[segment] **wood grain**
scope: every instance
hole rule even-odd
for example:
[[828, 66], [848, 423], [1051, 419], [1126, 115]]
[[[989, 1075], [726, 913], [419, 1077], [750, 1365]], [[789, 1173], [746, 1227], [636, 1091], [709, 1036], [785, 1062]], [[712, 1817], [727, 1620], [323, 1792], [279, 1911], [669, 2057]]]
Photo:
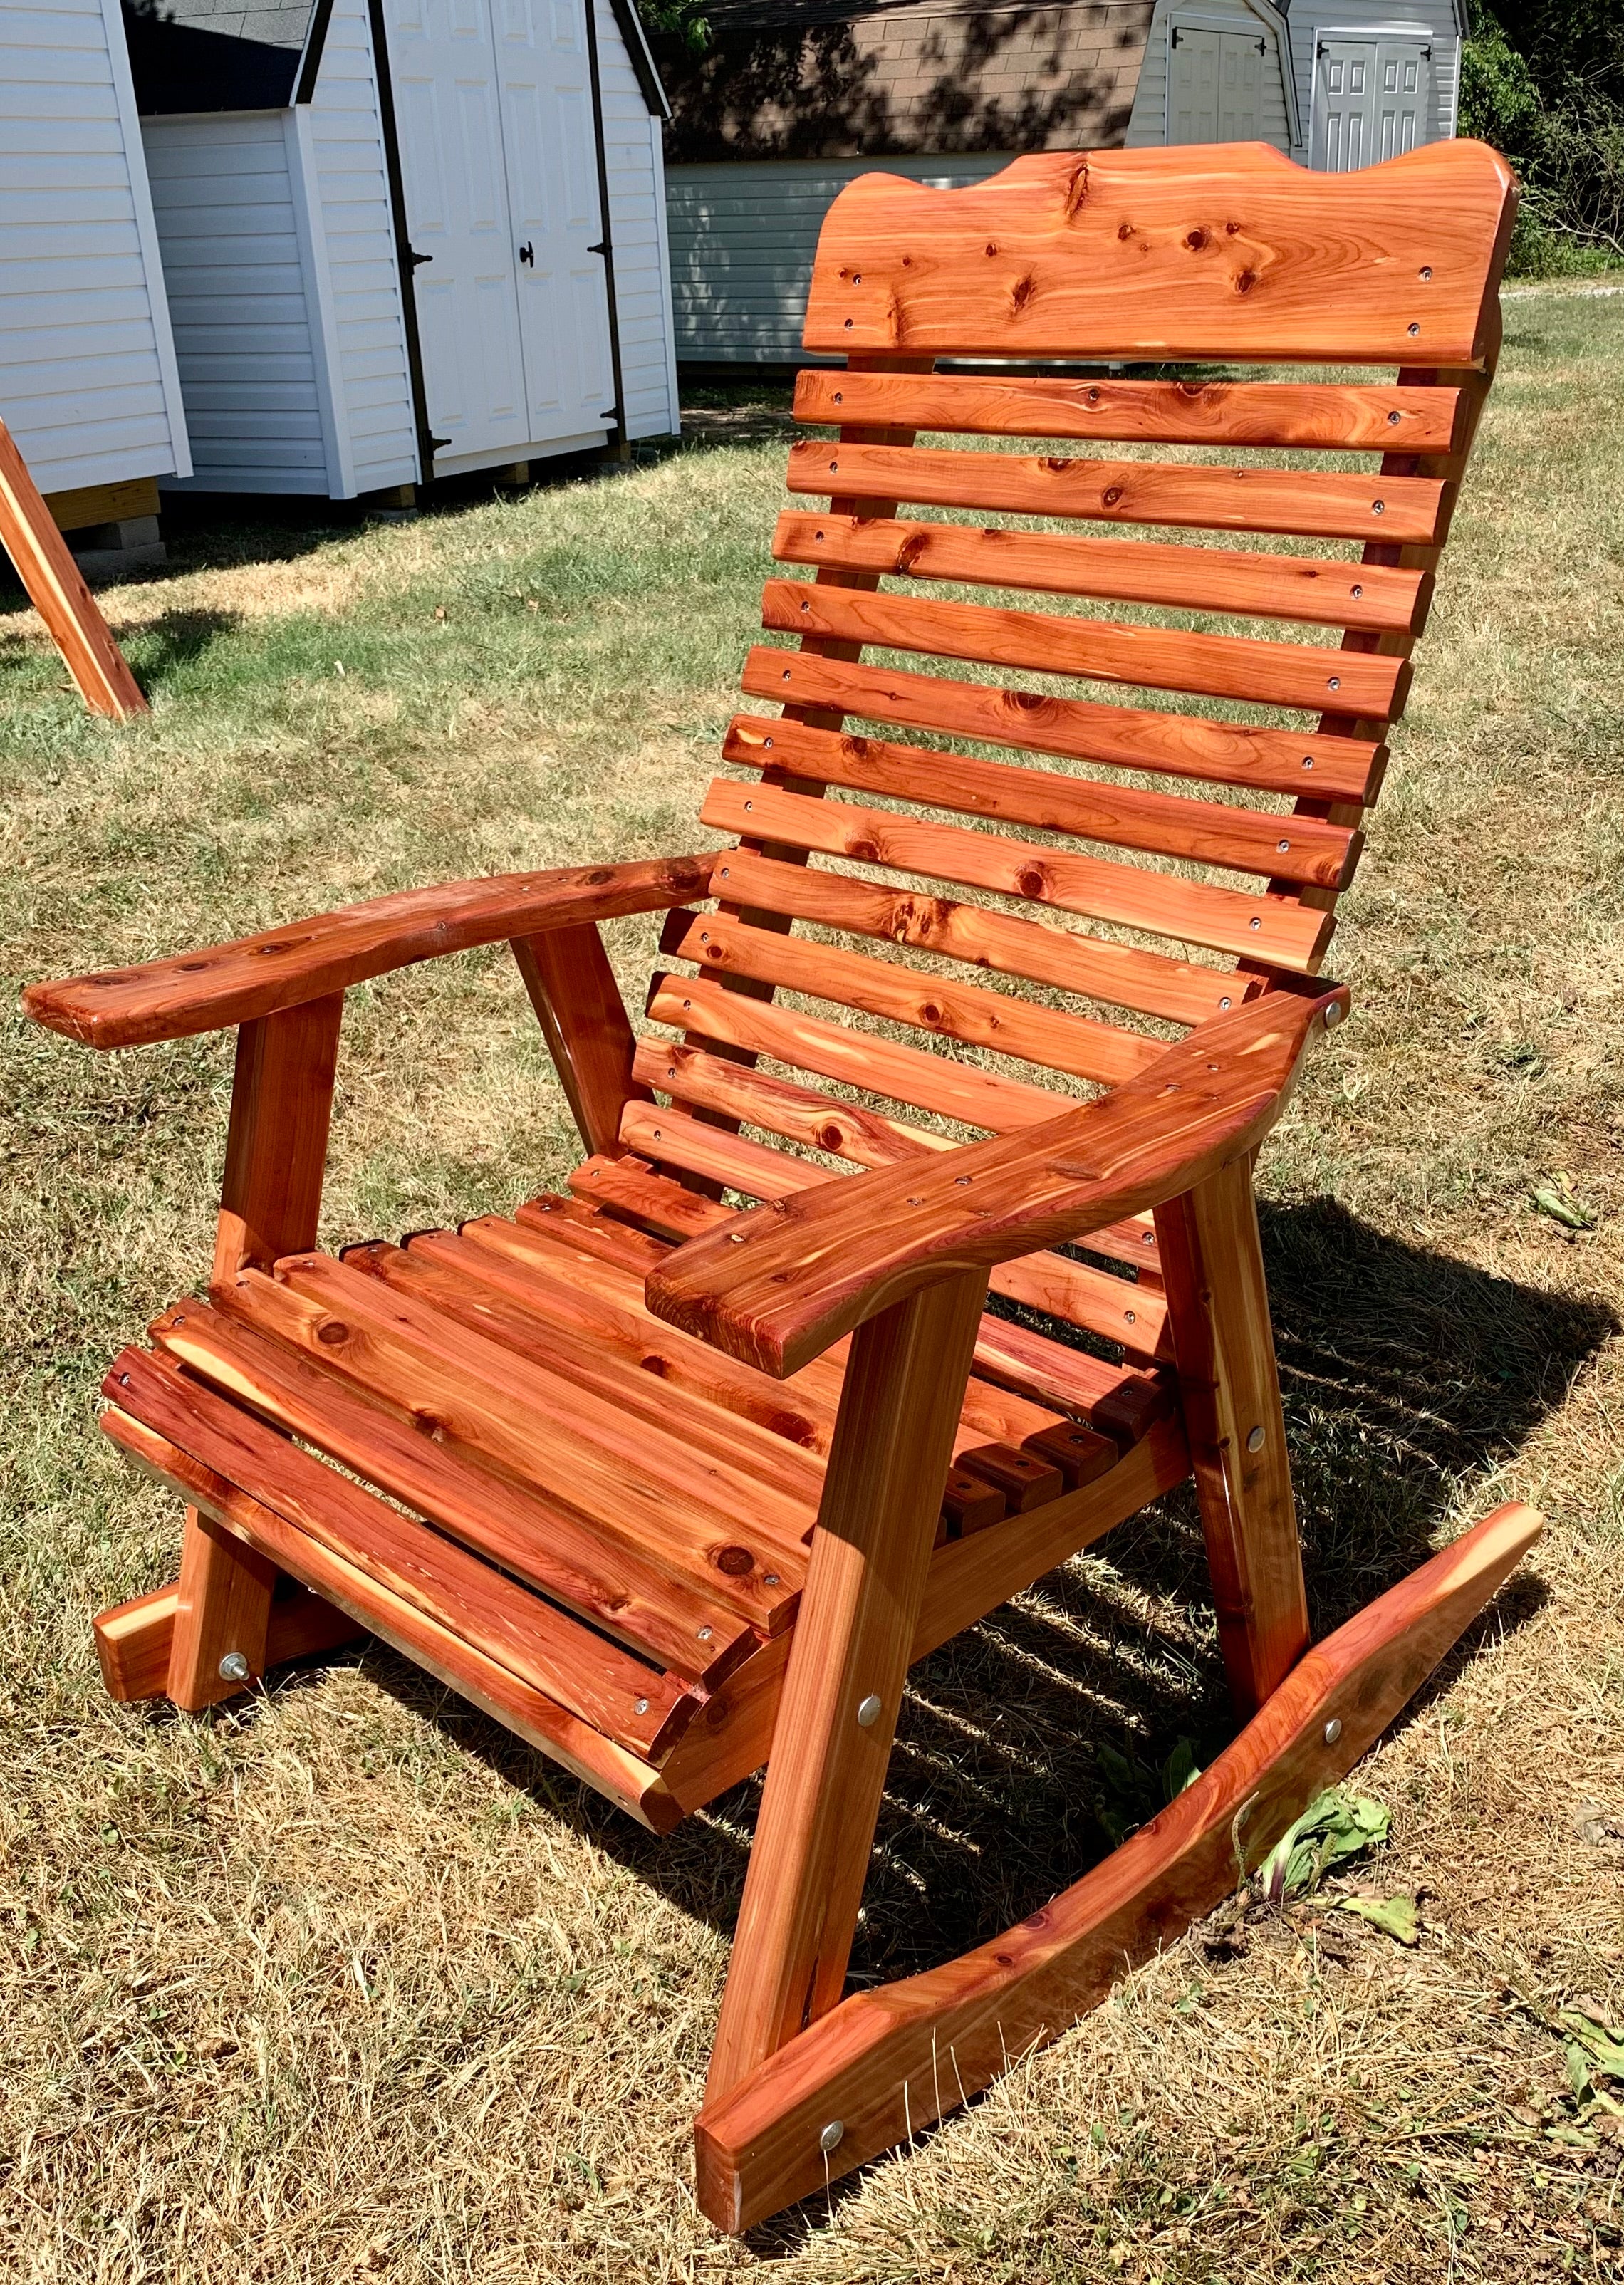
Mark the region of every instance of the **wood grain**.
[[866, 593], [804, 580], [779, 579], [764, 585], [761, 624], [767, 631], [823, 637], [970, 662], [1320, 712], [1330, 707], [1378, 721], [1400, 712], [1410, 678], [1405, 660], [1379, 653], [1346, 651], [1320, 644], [1272, 642], [893, 593]]
[[585, 1148], [593, 1151], [611, 1146], [624, 1103], [640, 1093], [631, 1072], [634, 1040], [620, 993], [597, 927], [589, 923], [513, 939], [511, 947]]
[[238, 1033], [231, 1104], [213, 1268], [215, 1278], [230, 1278], [244, 1267], [268, 1268], [281, 1253], [308, 1250], [317, 1240], [343, 1003], [341, 992], [246, 1023]]
[[881, 351], [925, 356], [1071, 357], [1086, 343], [1090, 357], [1145, 361], [1317, 361], [1475, 366], [1487, 352], [1490, 312], [1515, 210], [1515, 185], [1507, 163], [1480, 142], [1440, 142], [1351, 175], [1312, 175], [1264, 145], [1031, 153], [983, 182], [945, 192], [874, 172], [850, 182], [826, 216], [813, 268], [803, 342], [812, 355]]
[[718, 778], [708, 790], [700, 814], [717, 829], [930, 877], [986, 889], [1255, 961], [1304, 971], [1311, 970], [1330, 938], [1331, 917], [1286, 895], [1252, 895], [1094, 858], [1083, 853], [916, 819], [905, 813], [812, 799], [765, 784], [751, 787]]
[[1450, 451], [1461, 391], [1450, 387], [1043, 377], [883, 374], [824, 369], [804, 370], [796, 376], [794, 412], [797, 420], [831, 425], [865, 421], [922, 430], [1020, 436], [1430, 452]]
[[[1033, 2047], [1047, 2043], [1102, 1999], [1120, 1974], [1168, 1943], [1236, 1886], [1237, 1846], [1254, 1866], [1309, 1801], [1355, 1765], [1529, 1550], [1541, 1519], [1526, 1507], [1501, 1508], [1307, 1653], [1259, 1714], [1190, 1787], [1094, 1870], [1011, 1930], [940, 1968], [851, 1998], [707, 2103], [696, 2124], [699, 2203], [718, 2227], [741, 2232], [957, 2107]], [[832, 2153], [820, 2148], [821, 2129], [836, 2119], [843, 2131]]]
[[1061, 534], [794, 510], [780, 514], [772, 544], [775, 559], [841, 570], [983, 584], [1388, 632], [1415, 630], [1432, 594], [1432, 575], [1419, 569], [1134, 539]]
[[148, 705], [11, 433], [0, 420], [0, 541], [91, 713], [122, 721], [148, 712]]
[[801, 441], [790, 446], [786, 483], [792, 494], [810, 493], [884, 501], [887, 516], [898, 502], [1140, 524], [1429, 545], [1438, 538], [1443, 488], [1433, 480], [1405, 476], [1343, 475], [1266, 467], [1228, 468], [1143, 460], [1115, 461]]
[[[178, 1582], [98, 1614], [91, 1622], [101, 1675], [109, 1696], [120, 1702], [142, 1702], [165, 1695], [179, 1590]], [[289, 1580], [271, 1603], [265, 1653], [266, 1672], [301, 1657], [318, 1654], [355, 1640], [365, 1631], [349, 1614]]]
[[23, 1007], [30, 1018], [84, 1044], [105, 1048], [173, 1040], [237, 1025], [344, 990], [349, 985], [426, 959], [496, 942], [704, 899], [712, 860], [709, 854], [500, 876], [400, 892], [177, 958], [25, 987]]
[[1374, 799], [1385, 766], [1385, 748], [1352, 735], [1280, 730], [975, 683], [763, 646], [748, 653], [741, 685], [750, 696], [881, 722], [965, 735], [999, 744], [1119, 767], [1298, 797], [1310, 789], [1315, 799], [1365, 804]]

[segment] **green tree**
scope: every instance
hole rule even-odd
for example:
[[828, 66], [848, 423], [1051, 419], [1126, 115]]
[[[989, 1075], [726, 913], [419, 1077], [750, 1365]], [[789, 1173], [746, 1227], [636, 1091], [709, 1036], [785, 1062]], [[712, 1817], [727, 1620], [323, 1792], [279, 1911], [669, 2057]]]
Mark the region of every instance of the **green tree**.
[[1523, 207], [1512, 250], [1512, 268], [1526, 271], [1589, 269], [1624, 258], [1624, 14], [1616, 0], [1477, 0], [1474, 32], [1464, 45], [1461, 98], [1461, 130], [1496, 145], [1513, 161], [1523, 185]]

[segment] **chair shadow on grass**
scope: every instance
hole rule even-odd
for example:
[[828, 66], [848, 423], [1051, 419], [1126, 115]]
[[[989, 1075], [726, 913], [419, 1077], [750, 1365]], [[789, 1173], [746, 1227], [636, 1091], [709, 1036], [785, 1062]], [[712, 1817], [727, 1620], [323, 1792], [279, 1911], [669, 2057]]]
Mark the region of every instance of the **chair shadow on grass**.
[[[1155, 1768], [1184, 1737], [1204, 1763], [1235, 1734], [1209, 1603], [1198, 1512], [1188, 1486], [914, 1669], [888, 1780], [851, 1972], [858, 1986], [916, 1972], [998, 1935], [1091, 1868], [1112, 1846], [1100, 1810], [1137, 1821], [1160, 1805]], [[1488, 1503], [1476, 1489], [1510, 1462], [1620, 1321], [1601, 1303], [1551, 1294], [1384, 1236], [1329, 1200], [1260, 1209], [1314, 1628], [1322, 1637], [1427, 1558], [1447, 1518]], [[736, 1915], [760, 1781], [740, 1786], [658, 1841], [472, 1711], [454, 1707], [439, 1713], [457, 1736], [699, 1920], [730, 1929]], [[1514, 1631], [1545, 1599], [1537, 1580], [1515, 1578], [1439, 1670], [1441, 1687], [1489, 1628]], [[1102, 1746], [1142, 1765], [1142, 1798], [1125, 1798], [1102, 1766]], [[421, 1708], [425, 1678], [386, 1656], [379, 1678]]]

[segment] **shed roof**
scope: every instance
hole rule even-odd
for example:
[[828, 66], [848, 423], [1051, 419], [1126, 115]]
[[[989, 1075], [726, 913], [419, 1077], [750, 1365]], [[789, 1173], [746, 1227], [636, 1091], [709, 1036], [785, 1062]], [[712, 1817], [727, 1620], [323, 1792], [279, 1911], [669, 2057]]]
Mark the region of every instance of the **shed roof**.
[[676, 162], [740, 159], [848, 157], [1119, 145], [1127, 128], [1153, 11], [1153, 0], [717, 0], [708, 12], [712, 43], [697, 56], [670, 38], [655, 43], [671, 106], [666, 155]]
[[[263, 0], [247, 7], [235, 0], [122, 0], [137, 106], [142, 115], [196, 112], [278, 109], [310, 97], [333, 0]], [[660, 118], [668, 114], [667, 100], [633, 0], [609, 0], [649, 111]]]

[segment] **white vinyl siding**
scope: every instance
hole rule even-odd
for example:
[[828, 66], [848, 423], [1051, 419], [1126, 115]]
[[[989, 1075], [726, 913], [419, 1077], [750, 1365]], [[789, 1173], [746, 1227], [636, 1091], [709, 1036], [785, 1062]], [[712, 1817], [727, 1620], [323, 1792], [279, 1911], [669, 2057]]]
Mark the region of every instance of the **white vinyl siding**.
[[1426, 65], [1430, 76], [1424, 127], [1416, 138], [1423, 143], [1448, 138], [1456, 132], [1461, 61], [1461, 35], [1454, 0], [1416, 0], [1416, 4], [1394, 4], [1394, 0], [1296, 0], [1292, 12], [1292, 57], [1297, 83], [1302, 145], [1298, 154], [1306, 161], [1315, 147], [1315, 114], [1323, 109], [1318, 50], [1324, 41], [1356, 40], [1413, 42], [1432, 50]]
[[193, 485], [198, 490], [328, 493], [329, 452], [318, 371], [321, 345], [312, 322], [301, 216], [295, 203], [284, 113], [225, 114], [145, 121], [145, 135], [193, 456]]
[[54, 0], [54, 4], [17, 7], [0, 4], [0, 410], [42, 491], [48, 493], [186, 469], [186, 442], [169, 318], [118, 0]]
[[631, 438], [675, 434], [679, 427], [671, 314], [670, 265], [663, 224], [664, 185], [661, 124], [649, 112], [611, 6], [596, 0], [602, 115], [626, 430]]
[[365, 0], [335, 0], [308, 120], [310, 163], [325, 246], [314, 249], [340, 432], [341, 468], [333, 496], [342, 498], [418, 480], [417, 439], [377, 81]]
[[[1124, 142], [1126, 147], [1149, 147], [1199, 139], [1198, 67], [1209, 64], [1216, 77], [1212, 109], [1213, 135], [1219, 140], [1261, 140], [1289, 154], [1293, 149], [1286, 88], [1289, 66], [1274, 24], [1239, 0], [1158, 0], [1147, 36], [1143, 63]], [[1176, 72], [1171, 37], [1176, 29], [1180, 36]]]
[[819, 161], [770, 161], [671, 166], [667, 171], [667, 199], [677, 356], [683, 360], [769, 364], [796, 362], [818, 234], [830, 203], [851, 179], [877, 169], [945, 188], [979, 180], [1009, 164], [1009, 155], [977, 153]]

